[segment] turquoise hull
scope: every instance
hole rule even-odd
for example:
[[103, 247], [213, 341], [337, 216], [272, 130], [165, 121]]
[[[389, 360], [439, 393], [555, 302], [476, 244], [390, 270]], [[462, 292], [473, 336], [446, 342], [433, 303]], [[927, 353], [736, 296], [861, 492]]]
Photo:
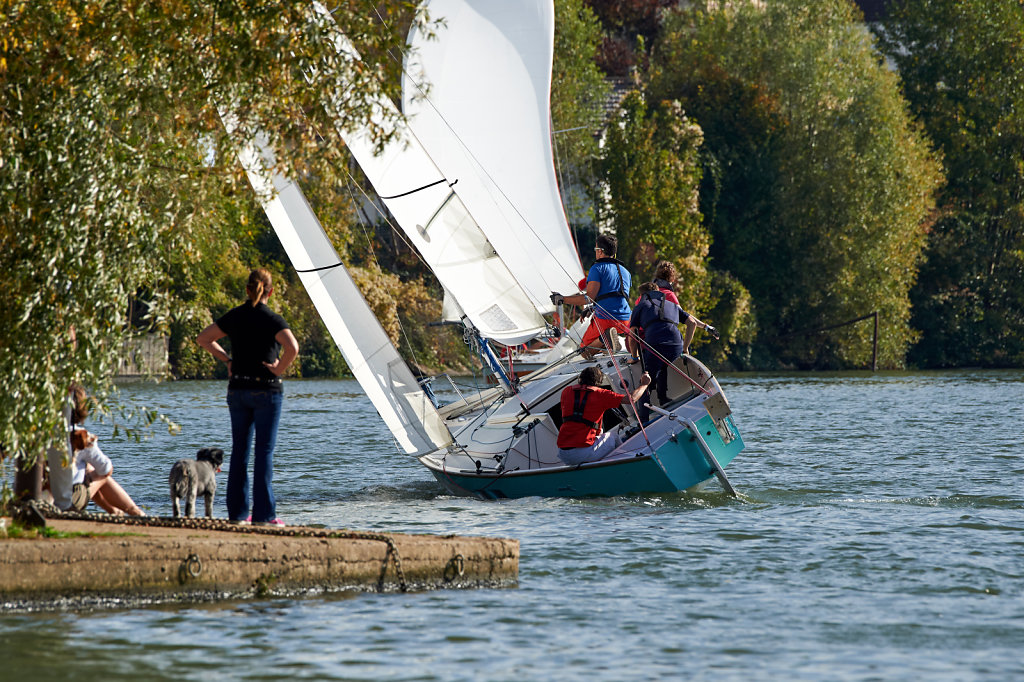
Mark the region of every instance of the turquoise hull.
[[[627, 494], [664, 493], [688, 490], [716, 477], [695, 436], [686, 428], [656, 449], [656, 457], [646, 455], [623, 460], [587, 464], [576, 468], [561, 468], [554, 470], [518, 471], [497, 474], [444, 470], [428, 465], [439, 482], [454, 494], [475, 496], [487, 499], [519, 498], [532, 496], [557, 497], [617, 496]], [[727, 444], [722, 440], [710, 416], [706, 416], [695, 423], [721, 466], [725, 468], [745, 446], [731, 418], [727, 418], [737, 437]]]

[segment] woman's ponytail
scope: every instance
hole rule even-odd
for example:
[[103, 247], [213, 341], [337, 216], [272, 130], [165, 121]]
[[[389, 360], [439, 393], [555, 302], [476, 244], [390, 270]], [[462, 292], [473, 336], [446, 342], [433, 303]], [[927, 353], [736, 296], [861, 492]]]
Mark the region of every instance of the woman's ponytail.
[[263, 268], [259, 268], [251, 271], [246, 288], [249, 304], [254, 307], [265, 297], [272, 287], [272, 282], [270, 272]]

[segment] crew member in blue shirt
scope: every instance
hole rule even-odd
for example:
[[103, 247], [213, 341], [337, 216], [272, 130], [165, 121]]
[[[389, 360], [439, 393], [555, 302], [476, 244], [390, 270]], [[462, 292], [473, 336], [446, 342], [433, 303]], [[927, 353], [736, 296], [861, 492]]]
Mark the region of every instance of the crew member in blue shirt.
[[[601, 235], [597, 238], [595, 250], [596, 260], [589, 270], [585, 289], [585, 293], [566, 296], [556, 292], [552, 293], [551, 299], [554, 304], [584, 305], [594, 302], [594, 317], [581, 341], [581, 347], [609, 348], [613, 351], [607, 330], [614, 329], [628, 339], [631, 309], [629, 303], [629, 292], [631, 284], [631, 276], [624, 263], [616, 259], [617, 239], [613, 236]], [[603, 344], [595, 344], [600, 336]]]

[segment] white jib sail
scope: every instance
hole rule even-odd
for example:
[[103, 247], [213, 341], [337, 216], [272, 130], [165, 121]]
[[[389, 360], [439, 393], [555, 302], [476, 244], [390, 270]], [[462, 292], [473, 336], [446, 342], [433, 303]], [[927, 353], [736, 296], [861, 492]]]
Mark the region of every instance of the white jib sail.
[[239, 157], [271, 223], [316, 308], [354, 375], [403, 450], [408, 454], [420, 455], [445, 447], [453, 441], [451, 434], [405, 362], [400, 356], [352, 280], [302, 192], [296, 184], [277, 174], [270, 181], [266, 171], [273, 165], [265, 148], [262, 155], [251, 145], [243, 148]]
[[460, 179], [453, 188], [482, 227], [492, 245], [542, 313], [551, 313], [550, 291], [573, 292], [584, 273], [562, 207], [552, 154], [550, 118], [550, 94], [554, 31], [554, 10], [552, 0], [424, 0], [432, 19], [443, 19], [445, 23], [432, 37], [414, 27], [409, 36], [410, 49], [403, 74], [403, 109], [416, 136], [446, 177]]
[[[393, 124], [397, 136], [377, 154], [369, 125], [353, 128], [345, 126], [344, 86], [341, 82], [337, 92], [328, 96], [324, 106], [335, 116], [339, 133], [370, 182], [403, 231], [420, 252], [442, 285], [456, 300], [468, 319], [483, 336], [506, 345], [514, 345], [535, 337], [546, 329], [546, 323], [530, 298], [495, 251], [475, 219], [451, 188], [460, 178], [446, 178], [404, 122]], [[372, 122], [376, 127], [389, 129], [397, 109], [389, 99], [380, 95], [376, 103], [377, 113]], [[335, 33], [336, 47], [341, 55], [352, 62], [360, 58], [345, 37]], [[325, 18], [331, 17], [320, 5], [315, 5]]]

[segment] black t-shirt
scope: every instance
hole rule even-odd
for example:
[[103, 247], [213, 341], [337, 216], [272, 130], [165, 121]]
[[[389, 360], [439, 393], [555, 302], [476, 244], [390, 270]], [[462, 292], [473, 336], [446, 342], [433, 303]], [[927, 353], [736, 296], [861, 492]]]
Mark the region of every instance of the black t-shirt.
[[216, 321], [217, 326], [228, 335], [231, 344], [232, 372], [228, 388], [248, 389], [281, 390], [281, 380], [264, 366], [263, 362], [273, 363], [278, 356], [281, 347], [275, 338], [278, 332], [289, 328], [285, 320], [262, 303], [252, 306], [248, 302], [230, 310]]

